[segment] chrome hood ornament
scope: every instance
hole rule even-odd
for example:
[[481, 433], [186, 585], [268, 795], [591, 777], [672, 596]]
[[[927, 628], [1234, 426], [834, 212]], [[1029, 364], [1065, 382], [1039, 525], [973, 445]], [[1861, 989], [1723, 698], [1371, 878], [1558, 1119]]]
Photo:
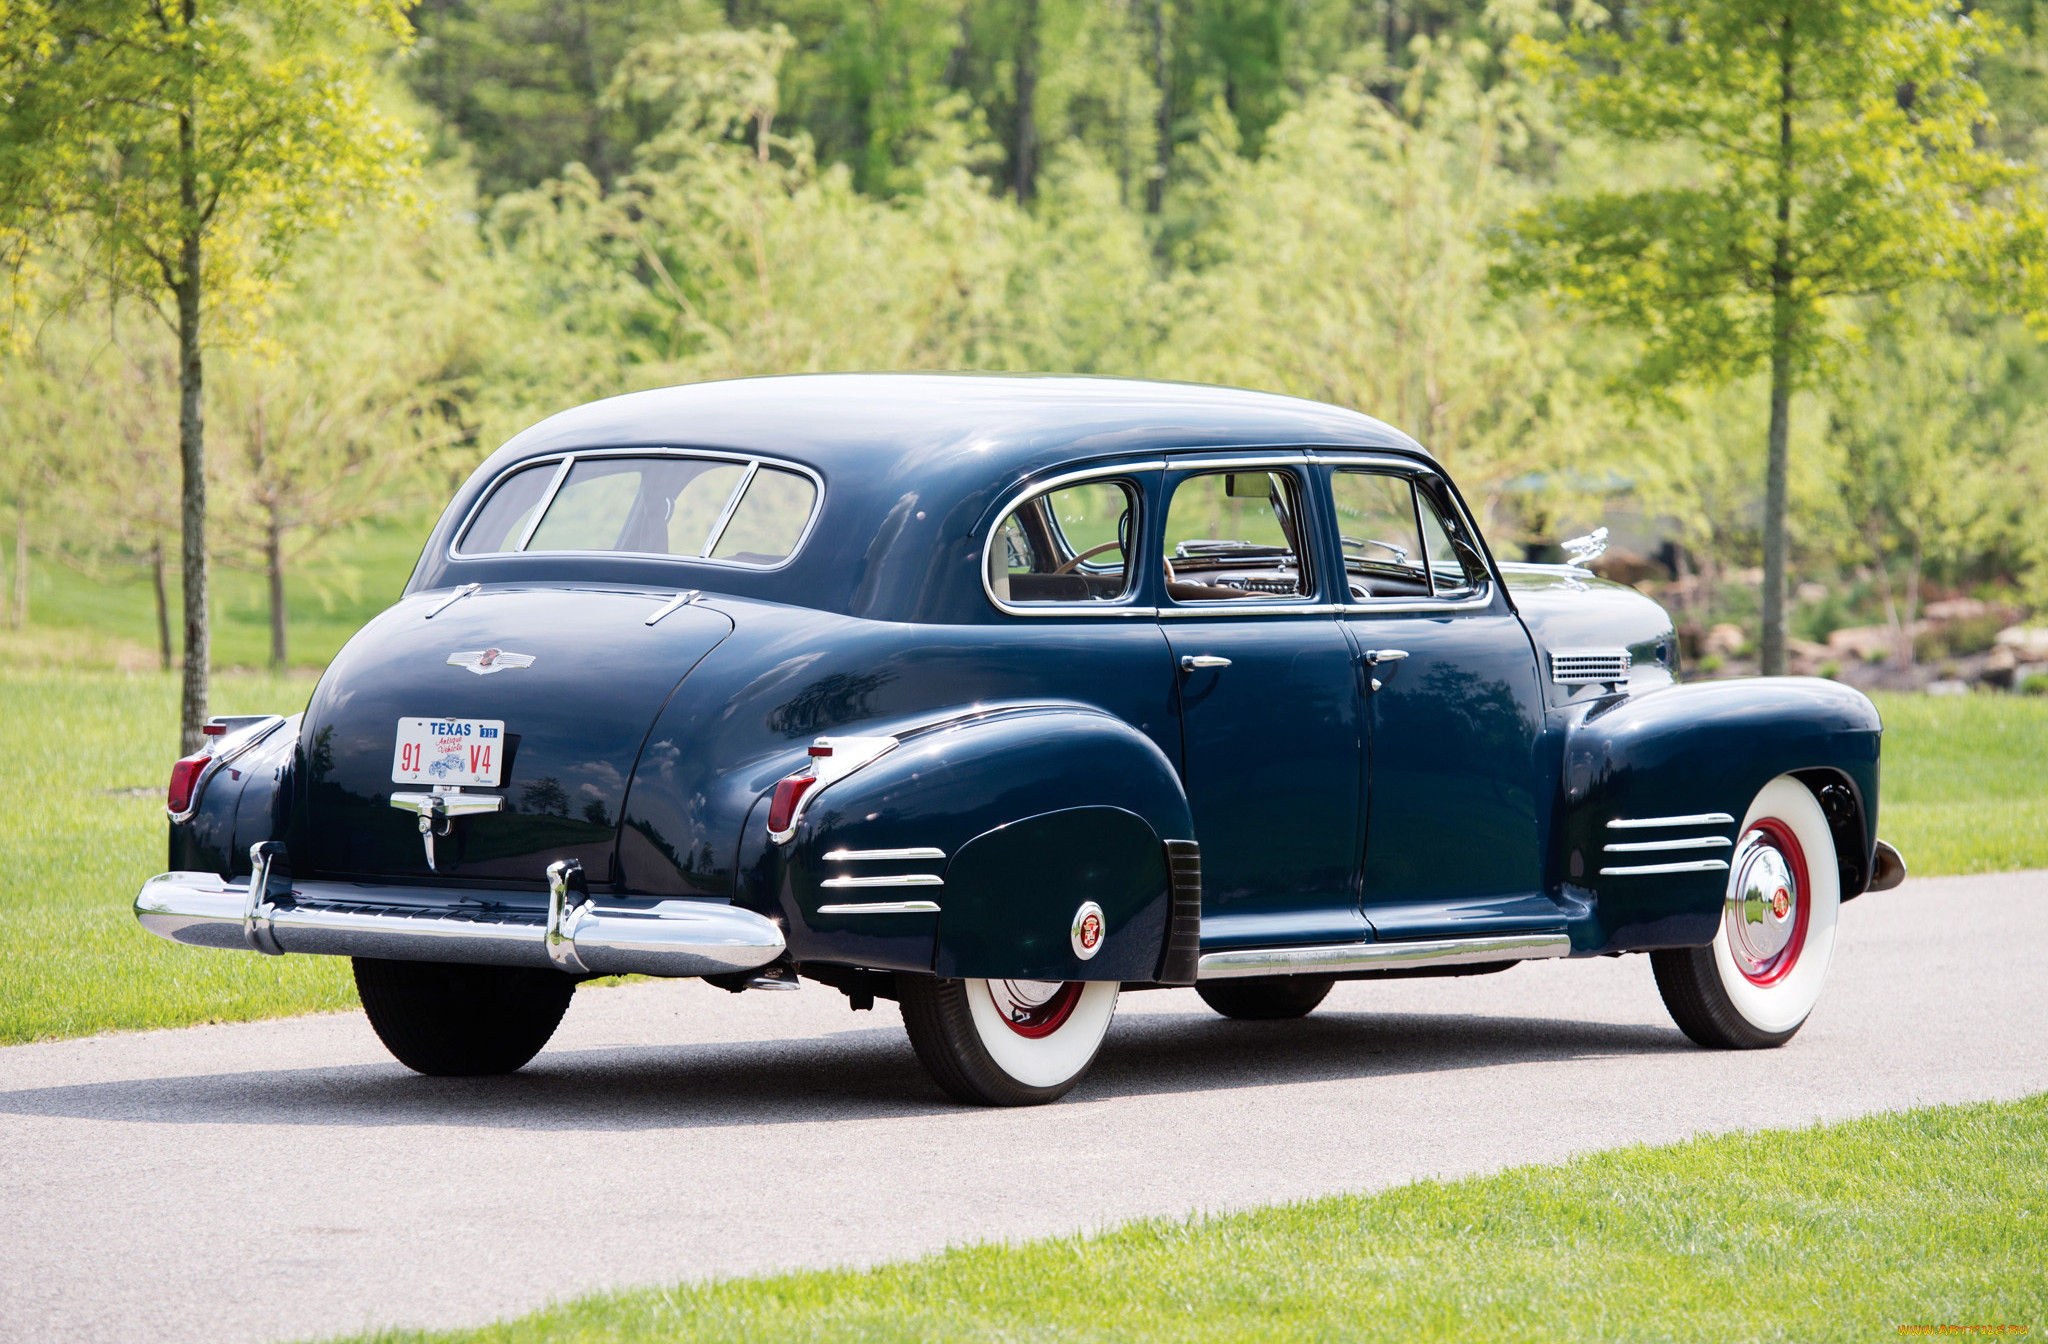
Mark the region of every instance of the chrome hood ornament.
[[1609, 528], [1601, 526], [1589, 534], [1565, 540], [1560, 543], [1569, 558], [1569, 563], [1582, 567], [1600, 557], [1608, 549]]
[[451, 653], [446, 660], [448, 665], [462, 667], [476, 675], [487, 675], [510, 668], [523, 668], [531, 666], [535, 660], [535, 656], [492, 648], [478, 651], [463, 651]]

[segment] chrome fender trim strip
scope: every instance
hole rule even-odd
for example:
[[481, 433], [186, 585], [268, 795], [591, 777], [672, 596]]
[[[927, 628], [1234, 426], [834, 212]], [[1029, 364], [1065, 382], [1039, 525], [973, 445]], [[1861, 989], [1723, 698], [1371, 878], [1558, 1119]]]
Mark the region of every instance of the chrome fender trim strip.
[[819, 885], [825, 889], [913, 887], [932, 887], [944, 885], [943, 878], [934, 874], [904, 874], [898, 875], [836, 877], [823, 880]]
[[1609, 829], [1629, 829], [1721, 825], [1733, 825], [1736, 819], [1729, 813], [1709, 813], [1647, 818], [1615, 818], [1607, 823]]
[[1398, 969], [1561, 957], [1570, 954], [1570, 938], [1562, 932], [1520, 935], [1495, 935], [1380, 943], [1360, 943], [1219, 951], [1201, 955], [1197, 979], [1219, 979], [1288, 974], [1325, 974], [1361, 970]]
[[938, 913], [941, 908], [936, 902], [925, 900], [907, 900], [909, 901], [835, 904], [821, 905], [817, 912], [822, 915], [865, 915], [925, 913]]
[[1714, 859], [1601, 868], [1599, 872], [1601, 876], [1628, 876], [1727, 871], [1729, 866], [1725, 860]]

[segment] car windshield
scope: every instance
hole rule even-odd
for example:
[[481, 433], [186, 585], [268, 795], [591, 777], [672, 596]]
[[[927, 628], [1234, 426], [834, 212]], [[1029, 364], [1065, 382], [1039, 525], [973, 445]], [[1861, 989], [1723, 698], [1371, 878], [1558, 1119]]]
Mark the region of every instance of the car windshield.
[[761, 462], [660, 455], [574, 456], [517, 470], [499, 483], [465, 532], [459, 549], [463, 555], [590, 551], [664, 555], [764, 566], [778, 564], [792, 555], [807, 529], [818, 498], [817, 486], [807, 475]]

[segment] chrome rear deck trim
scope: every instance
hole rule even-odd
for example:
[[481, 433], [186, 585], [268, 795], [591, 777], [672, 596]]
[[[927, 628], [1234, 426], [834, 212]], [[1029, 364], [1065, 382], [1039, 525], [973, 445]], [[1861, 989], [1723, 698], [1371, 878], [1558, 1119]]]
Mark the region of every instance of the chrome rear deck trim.
[[1563, 933], [1511, 934], [1395, 942], [1375, 942], [1219, 951], [1201, 955], [1197, 977], [1203, 980], [1291, 974], [1327, 974], [1358, 970], [1400, 969], [1562, 957], [1571, 952], [1569, 937]]

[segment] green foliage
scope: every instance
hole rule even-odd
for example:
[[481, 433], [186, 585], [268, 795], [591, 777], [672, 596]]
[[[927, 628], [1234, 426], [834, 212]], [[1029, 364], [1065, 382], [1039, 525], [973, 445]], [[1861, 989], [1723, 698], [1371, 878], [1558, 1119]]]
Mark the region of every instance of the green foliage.
[[1562, 1164], [1214, 1216], [1141, 1220], [1101, 1234], [959, 1248], [869, 1270], [824, 1270], [589, 1295], [491, 1326], [455, 1331], [380, 1331], [362, 1341], [492, 1341], [851, 1340], [1103, 1339], [1108, 1340], [1364, 1339], [1369, 1340], [1872, 1339], [1918, 1325], [2028, 1328], [2048, 1311], [2048, 1281], [2038, 1272], [2048, 1181], [2037, 1155], [2048, 1140], [2048, 1099], [1925, 1109], [1799, 1129], [1724, 1135], [1579, 1157]]
[[[76, 262], [116, 291], [157, 305], [168, 292], [193, 281], [246, 317], [262, 281], [274, 274], [300, 233], [334, 224], [350, 201], [393, 184], [412, 150], [410, 133], [371, 106], [368, 59], [409, 32], [396, 0], [228, 0], [173, 7], [133, 0], [11, 0], [0, 35], [0, 213], [24, 249], [31, 231], [47, 245], [69, 247]], [[201, 254], [196, 240], [209, 242], [199, 277], [186, 274]]]
[[1988, 106], [1971, 66], [1996, 44], [1996, 25], [1945, 0], [1879, 0], [1851, 5], [1805, 6], [1778, 0], [1723, 0], [1711, 5], [1658, 1], [1629, 9], [1625, 22], [1547, 43], [1526, 38], [1521, 48], [1532, 65], [1563, 80], [1578, 118], [1620, 142], [1683, 145], [1691, 166], [1666, 185], [1558, 196], [1512, 220], [1500, 280], [1622, 324], [1643, 338], [1643, 357], [1629, 376], [1647, 388], [1739, 377], [1782, 357], [1796, 385], [1813, 377], [1828, 353], [1841, 300], [1937, 281], [1995, 287], [2004, 276], [1992, 255], [2037, 224], [2027, 209], [2007, 209], [1999, 195], [2025, 180], [2019, 165], [1974, 143]]
[[1899, 848], [1913, 873], [1926, 875], [2048, 868], [2048, 796], [2042, 791], [2040, 762], [2048, 759], [2048, 703], [2036, 698], [1989, 694], [1943, 697], [1878, 693], [1874, 696], [1885, 721], [1879, 833]]

